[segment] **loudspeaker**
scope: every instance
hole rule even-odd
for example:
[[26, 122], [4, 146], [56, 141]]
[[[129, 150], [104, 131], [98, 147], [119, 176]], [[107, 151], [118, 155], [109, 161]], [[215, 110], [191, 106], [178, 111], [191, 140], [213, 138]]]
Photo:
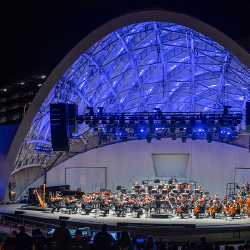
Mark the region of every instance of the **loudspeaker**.
[[50, 107], [50, 115], [51, 131], [51, 135], [52, 147], [54, 151], [69, 151], [68, 139], [67, 122], [67, 106], [64, 102], [59, 104], [51, 104]]
[[246, 125], [250, 125], [250, 102], [246, 102]]
[[59, 216], [59, 220], [69, 220], [70, 218], [71, 217], [65, 216]]
[[67, 119], [68, 123], [69, 133], [77, 133], [78, 131], [78, 125], [76, 120], [76, 116], [78, 116], [78, 105], [74, 104], [67, 104]]

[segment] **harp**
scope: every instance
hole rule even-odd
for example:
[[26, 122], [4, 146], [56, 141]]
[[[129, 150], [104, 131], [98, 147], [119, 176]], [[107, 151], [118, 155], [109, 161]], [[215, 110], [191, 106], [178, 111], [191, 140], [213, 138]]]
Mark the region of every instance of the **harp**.
[[35, 192], [37, 196], [39, 203], [41, 207], [46, 207], [45, 202], [45, 188], [46, 184], [41, 185], [39, 188], [35, 188]]

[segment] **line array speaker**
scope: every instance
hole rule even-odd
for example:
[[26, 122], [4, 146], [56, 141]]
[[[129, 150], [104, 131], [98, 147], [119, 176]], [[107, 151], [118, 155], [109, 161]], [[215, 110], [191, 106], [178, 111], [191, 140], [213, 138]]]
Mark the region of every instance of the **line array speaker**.
[[67, 118], [67, 106], [64, 102], [59, 104], [51, 104], [50, 107], [50, 115], [51, 131], [51, 135], [52, 147], [54, 151], [69, 151], [68, 139]]

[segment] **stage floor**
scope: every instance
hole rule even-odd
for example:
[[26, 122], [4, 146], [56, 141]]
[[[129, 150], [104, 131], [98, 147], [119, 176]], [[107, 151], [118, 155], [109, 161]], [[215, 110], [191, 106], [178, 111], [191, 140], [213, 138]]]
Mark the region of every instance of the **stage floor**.
[[67, 221], [80, 222], [86, 224], [102, 224], [104, 223], [109, 225], [116, 226], [119, 224], [130, 223], [136, 226], [141, 225], [150, 227], [150, 225], [167, 226], [171, 225], [176, 226], [185, 224], [186, 225], [195, 225], [196, 228], [205, 228], [242, 227], [250, 227], [250, 218], [237, 218], [233, 219], [228, 217], [220, 219], [204, 218], [199, 219], [193, 218], [188, 218], [182, 219], [176, 216], [172, 218], [146, 218], [144, 214], [141, 218], [134, 218], [131, 213], [126, 214], [126, 217], [118, 217], [110, 210], [111, 214], [107, 214], [107, 217], [98, 216], [94, 213], [90, 213], [90, 215], [73, 214], [69, 215], [61, 212], [56, 212], [52, 213], [49, 211], [43, 211], [25, 210], [20, 207], [24, 204], [10, 204], [5, 206], [1, 205], [0, 208], [0, 212], [14, 215], [16, 211], [25, 211], [25, 216], [29, 216], [39, 218], [58, 220], [60, 216], [67, 216], [71, 218]]

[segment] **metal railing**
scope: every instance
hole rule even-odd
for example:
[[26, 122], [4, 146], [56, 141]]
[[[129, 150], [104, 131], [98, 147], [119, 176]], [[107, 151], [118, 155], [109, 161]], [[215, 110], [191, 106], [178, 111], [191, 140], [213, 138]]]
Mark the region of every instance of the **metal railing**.
[[1, 225], [9, 227], [11, 233], [11, 230], [18, 227], [18, 225], [20, 226], [22, 225], [26, 227], [31, 228], [31, 233], [33, 229], [38, 227], [41, 229], [43, 229], [44, 233], [51, 227], [55, 228], [59, 226], [51, 223], [47, 223], [40, 221], [33, 220], [31, 219], [23, 218], [16, 216], [10, 215], [0, 212], [0, 223]]

